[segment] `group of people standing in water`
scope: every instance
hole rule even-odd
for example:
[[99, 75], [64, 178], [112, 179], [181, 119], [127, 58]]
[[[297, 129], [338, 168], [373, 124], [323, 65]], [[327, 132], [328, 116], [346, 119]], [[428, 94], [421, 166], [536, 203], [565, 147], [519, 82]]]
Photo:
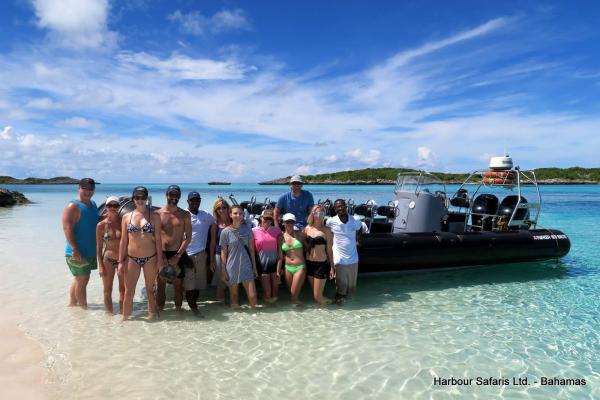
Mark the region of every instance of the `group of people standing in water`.
[[[98, 269], [103, 282], [106, 312], [113, 313], [112, 292], [116, 274], [118, 283], [120, 310], [125, 320], [132, 314], [134, 296], [139, 276], [143, 273], [148, 301], [148, 317], [155, 319], [166, 303], [165, 288], [167, 283], [173, 284], [175, 308], [181, 311], [184, 295], [190, 309], [199, 316], [198, 301], [200, 292], [210, 285], [216, 287], [216, 299], [223, 303], [228, 289], [230, 307], [239, 308], [239, 284], [243, 285], [251, 308], [258, 304], [256, 281], [260, 283], [263, 303], [270, 304], [277, 302], [280, 280], [284, 276], [293, 304], [300, 304], [299, 297], [307, 275], [315, 302], [324, 305], [332, 302], [323, 295], [327, 280], [336, 280], [336, 302], [340, 303], [355, 291], [358, 266], [357, 246], [360, 242], [361, 222], [348, 215], [345, 201], [339, 198], [334, 204], [336, 215], [326, 220], [323, 206], [315, 204], [311, 193], [302, 189], [302, 178], [294, 175], [290, 181], [290, 190], [279, 198], [274, 209], [264, 209], [258, 219], [258, 227], [247, 221], [243, 207], [219, 198], [213, 204], [212, 215], [200, 209], [201, 195], [194, 190], [187, 195], [187, 209], [178, 208], [182, 193], [178, 185], [170, 185], [166, 191], [166, 206], [154, 211], [147, 205], [148, 190], [141, 185], [132, 191], [133, 211], [119, 216], [120, 202], [116, 196], [108, 197], [105, 203], [106, 215], [99, 221], [97, 205], [91, 199], [95, 190], [95, 181], [88, 177], [79, 182], [78, 197], [68, 203], [64, 210], [62, 220], [66, 241], [66, 262], [74, 278], [70, 290], [70, 305], [87, 308], [86, 289], [92, 269]], [[278, 226], [281, 220], [283, 229]]]

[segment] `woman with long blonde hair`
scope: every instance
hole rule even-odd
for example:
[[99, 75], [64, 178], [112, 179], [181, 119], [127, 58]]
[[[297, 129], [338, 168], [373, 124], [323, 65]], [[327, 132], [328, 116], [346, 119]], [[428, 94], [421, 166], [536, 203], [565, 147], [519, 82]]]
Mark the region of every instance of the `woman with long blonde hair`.
[[213, 214], [214, 222], [211, 227], [210, 236], [209, 256], [211, 261], [210, 266], [213, 274], [211, 282], [211, 285], [217, 287], [217, 299], [220, 303], [225, 301], [225, 288], [227, 287], [226, 283], [221, 280], [222, 269], [221, 260], [221, 247], [219, 242], [221, 233], [224, 229], [232, 224], [232, 220], [230, 214], [230, 207], [227, 201], [220, 197], [213, 202]]

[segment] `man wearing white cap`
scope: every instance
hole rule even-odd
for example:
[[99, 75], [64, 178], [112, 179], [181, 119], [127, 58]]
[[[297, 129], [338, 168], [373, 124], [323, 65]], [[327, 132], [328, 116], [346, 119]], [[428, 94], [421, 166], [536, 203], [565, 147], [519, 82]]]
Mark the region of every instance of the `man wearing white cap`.
[[293, 175], [289, 181], [291, 191], [281, 195], [278, 200], [274, 212], [274, 218], [276, 225], [279, 221], [280, 214], [291, 213], [296, 217], [296, 222], [295, 227], [300, 230], [306, 226], [307, 218], [314, 204], [314, 200], [312, 194], [308, 191], [302, 190], [303, 181], [299, 175]]

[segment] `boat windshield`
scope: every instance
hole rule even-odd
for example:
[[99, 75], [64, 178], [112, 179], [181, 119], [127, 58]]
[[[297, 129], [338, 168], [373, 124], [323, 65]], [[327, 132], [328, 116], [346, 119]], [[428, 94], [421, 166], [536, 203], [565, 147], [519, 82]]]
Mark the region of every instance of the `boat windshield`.
[[443, 181], [433, 174], [423, 171], [417, 171], [419, 172], [406, 173], [402, 173], [397, 176], [395, 191], [398, 192], [412, 192], [416, 193], [425, 192], [432, 192], [430, 193], [441, 192], [446, 193], [446, 187]]

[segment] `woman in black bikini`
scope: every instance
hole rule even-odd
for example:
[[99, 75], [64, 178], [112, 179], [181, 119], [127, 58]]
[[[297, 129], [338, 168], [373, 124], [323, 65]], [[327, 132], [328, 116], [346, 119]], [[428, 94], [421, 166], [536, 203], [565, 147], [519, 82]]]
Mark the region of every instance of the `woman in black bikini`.
[[162, 244], [160, 236], [161, 226], [160, 217], [146, 206], [149, 191], [141, 186], [134, 189], [132, 197], [136, 207], [133, 211], [123, 216], [122, 223], [122, 233], [128, 232], [122, 235], [120, 245], [119, 270], [121, 271], [125, 265], [125, 293], [123, 319], [127, 319], [131, 316], [136, 285], [140, 275], [141, 270], [143, 270], [148, 303], [148, 319], [154, 319], [157, 315], [157, 310], [154, 290], [159, 268], [166, 265], [162, 250]]
[[[98, 260], [99, 274], [103, 281], [104, 295], [104, 303], [107, 313], [113, 314], [112, 294], [114, 278], [118, 268], [119, 250], [119, 244], [121, 236], [121, 226], [122, 220], [119, 215], [119, 198], [112, 196], [105, 201], [106, 218], [99, 222], [96, 229], [96, 252]], [[123, 304], [125, 289], [123, 274], [118, 274], [119, 290], [119, 300], [120, 312], [123, 313]]]
[[307, 221], [307, 225], [304, 230], [307, 242], [306, 257], [307, 273], [315, 301], [322, 305], [331, 303], [330, 299], [323, 296], [324, 287], [328, 278], [332, 280], [335, 276], [332, 248], [333, 242], [333, 236], [331, 230], [324, 225], [325, 209], [320, 205], [315, 205], [312, 209]]

